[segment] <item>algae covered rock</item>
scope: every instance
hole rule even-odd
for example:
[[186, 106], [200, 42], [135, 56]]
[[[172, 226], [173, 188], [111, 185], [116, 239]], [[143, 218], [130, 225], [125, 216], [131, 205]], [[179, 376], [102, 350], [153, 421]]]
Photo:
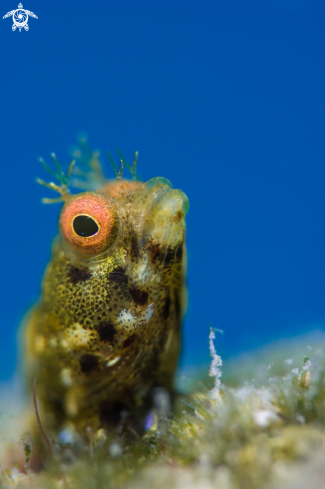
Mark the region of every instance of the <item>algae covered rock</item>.
[[[54, 487], [81, 488], [175, 488], [260, 489], [323, 488], [325, 467], [323, 460], [325, 453], [324, 409], [325, 405], [325, 360], [322, 340], [313, 341], [304, 339], [300, 349], [301, 365], [296, 367], [297, 360], [285, 355], [285, 350], [291, 350], [288, 343], [264, 355], [265, 368], [261, 367], [259, 352], [256, 352], [256, 380], [248, 379], [235, 388], [220, 383], [219, 369], [212, 391], [201, 382], [197, 382], [196, 392], [178, 397], [174, 414], [166, 412], [168, 399], [163, 391], [159, 393], [154, 411], [143, 436], [131, 429], [124, 431], [122, 425], [110, 432], [102, 430], [96, 433], [89, 431], [89, 442], [64, 434], [58, 439], [48, 432], [53, 448], [53, 454], [40, 472], [31, 470], [29, 461], [33, 452], [33, 433], [23, 434], [23, 413], [15, 418], [13, 408], [11, 413], [2, 413], [2, 423], [6, 419], [7, 440], [2, 442], [2, 452], [1, 487], [21, 487], [50, 488]], [[16, 429], [16, 438], [7, 445], [10, 428], [12, 434]], [[309, 357], [302, 355], [305, 349]], [[224, 368], [226, 377], [227, 361]]]

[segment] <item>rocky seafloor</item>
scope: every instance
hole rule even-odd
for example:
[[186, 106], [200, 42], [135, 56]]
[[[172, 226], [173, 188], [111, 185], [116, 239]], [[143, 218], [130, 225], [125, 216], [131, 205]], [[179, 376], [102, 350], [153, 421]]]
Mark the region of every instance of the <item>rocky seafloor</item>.
[[[160, 488], [217, 489], [319, 489], [325, 488], [325, 335], [319, 331], [306, 336], [279, 342], [227, 362], [223, 366], [223, 383], [220, 382], [221, 362], [214, 349], [210, 334], [210, 350], [212, 357], [210, 384], [207, 377], [198, 373], [195, 381], [189, 374], [176, 379], [179, 393], [174, 414], [167, 413], [168, 403], [162, 392], [156, 406], [155, 417], [150, 428], [141, 436], [131, 429], [126, 433], [118, 428], [112, 432], [89, 433], [89, 443], [67, 436], [54, 445], [54, 454], [49, 457], [45, 470], [34, 474], [29, 465], [30, 451], [34, 449], [28, 442], [23, 408], [13, 394], [13, 387], [2, 388], [0, 416], [0, 487], [37, 488], [156, 489]], [[9, 462], [8, 453], [20, 451], [25, 458], [24, 466]]]

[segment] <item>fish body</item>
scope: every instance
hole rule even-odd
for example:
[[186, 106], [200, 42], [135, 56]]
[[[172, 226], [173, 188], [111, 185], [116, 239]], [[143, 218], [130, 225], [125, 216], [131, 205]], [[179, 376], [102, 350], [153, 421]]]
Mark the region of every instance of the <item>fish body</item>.
[[145, 182], [126, 180], [105, 181], [98, 189], [67, 196], [60, 215], [60, 234], [54, 241], [51, 260], [47, 267], [42, 284], [42, 294], [38, 303], [29, 314], [24, 331], [25, 360], [29, 391], [34, 383], [45, 429], [57, 433], [68, 428], [84, 434], [89, 426], [94, 430], [107, 429], [119, 423], [124, 412], [143, 422], [143, 417], [152, 403], [152, 392], [155, 387], [162, 387], [171, 392], [180, 349], [181, 323], [186, 301], [185, 275], [186, 271], [185, 227], [184, 218], [188, 208], [188, 199], [181, 190], [173, 189], [168, 180], [158, 177]]

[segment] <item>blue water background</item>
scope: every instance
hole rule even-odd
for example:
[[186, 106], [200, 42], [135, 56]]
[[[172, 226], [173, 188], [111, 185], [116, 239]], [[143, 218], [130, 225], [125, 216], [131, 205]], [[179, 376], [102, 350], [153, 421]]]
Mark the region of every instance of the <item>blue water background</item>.
[[[0, 379], [7, 379], [14, 373], [17, 358], [16, 339], [18, 326], [25, 312], [39, 295], [41, 278], [50, 256], [51, 241], [56, 233], [59, 205], [47, 206], [40, 204], [41, 197], [56, 195], [34, 183], [35, 177], [49, 178], [36, 160], [41, 154], [47, 161], [52, 150], [65, 165], [69, 162], [68, 148], [81, 130], [87, 131], [92, 146], [114, 152], [118, 146], [130, 161], [135, 150], [139, 150], [139, 171], [144, 179], [161, 175], [186, 192], [190, 200], [188, 219], [188, 271], [189, 305], [184, 330], [183, 365], [209, 362], [207, 341], [209, 324], [225, 331], [217, 340], [217, 351], [225, 358], [281, 337], [287, 337], [325, 326], [325, 205], [324, 194], [325, 172], [325, 58], [325, 2], [313, 0], [172, 1], [164, 0], [73, 1], [23, 0], [24, 8], [34, 11], [38, 18], [29, 20], [29, 32], [11, 31], [12, 19], [1, 19], [5, 13], [17, 7], [18, 0], [1, 0], [0, 59], [1, 268]], [[107, 175], [112, 174], [107, 160]]]

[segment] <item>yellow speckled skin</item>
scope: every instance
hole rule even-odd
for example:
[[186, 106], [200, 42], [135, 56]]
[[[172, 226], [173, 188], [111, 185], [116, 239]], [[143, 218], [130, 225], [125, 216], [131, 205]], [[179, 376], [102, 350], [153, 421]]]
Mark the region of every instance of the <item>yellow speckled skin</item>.
[[144, 183], [124, 180], [107, 183], [96, 192], [107, 197], [114, 207], [118, 217], [118, 229], [113, 243], [96, 256], [84, 256], [77, 252], [60, 235], [53, 244], [53, 256], [44, 275], [41, 299], [29, 315], [25, 329], [26, 366], [29, 386], [36, 380], [37, 396], [45, 428], [57, 433], [68, 426], [81, 433], [90, 425], [93, 429], [108, 428], [118, 423], [122, 410], [127, 410], [131, 416], [137, 412], [139, 420], [150, 406], [151, 392], [154, 387], [162, 386], [171, 392], [180, 348], [180, 327], [186, 299], [185, 282], [185, 226], [184, 217], [188, 208], [187, 198], [182, 191], [171, 188], [171, 184], [163, 178], [154, 178]]

